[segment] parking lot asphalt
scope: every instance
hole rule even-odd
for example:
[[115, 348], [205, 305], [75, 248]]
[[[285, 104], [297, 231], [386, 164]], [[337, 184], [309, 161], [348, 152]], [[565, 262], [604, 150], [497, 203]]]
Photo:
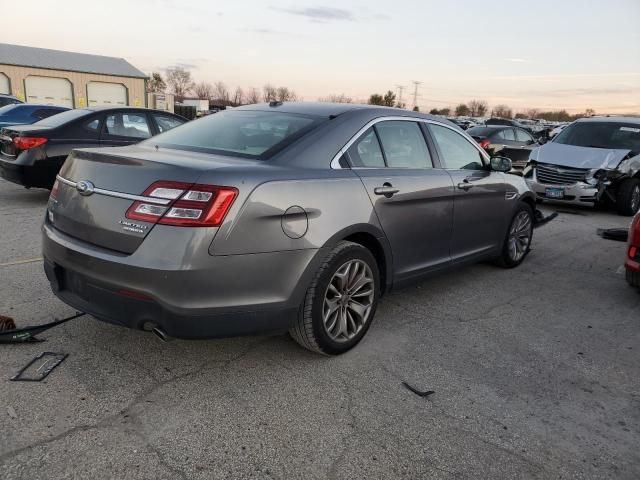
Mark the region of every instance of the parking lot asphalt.
[[[626, 285], [622, 268], [625, 245], [595, 236], [597, 227], [625, 227], [630, 219], [599, 211], [563, 208], [559, 218], [534, 233], [533, 251], [521, 267], [508, 271], [486, 264], [464, 268], [384, 296], [370, 332], [354, 350], [337, 358], [324, 358], [301, 349], [287, 335], [163, 343], [152, 334], [124, 329], [84, 317], [44, 333], [45, 343], [0, 345], [0, 479], [57, 478], [198, 479], [261, 478], [265, 479], [444, 478], [640, 478], [640, 294]], [[49, 192], [23, 189], [0, 180], [0, 313], [14, 317], [19, 325], [42, 323], [74, 312], [51, 294], [40, 261], [40, 225]], [[42, 383], [10, 382], [9, 378], [41, 351], [66, 352], [70, 356]], [[403, 387], [401, 381], [435, 394], [422, 398]]]

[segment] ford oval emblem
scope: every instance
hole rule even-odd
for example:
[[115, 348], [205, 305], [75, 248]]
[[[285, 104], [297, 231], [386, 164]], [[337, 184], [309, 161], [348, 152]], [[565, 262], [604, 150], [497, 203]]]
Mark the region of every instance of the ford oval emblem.
[[95, 192], [94, 191], [95, 188], [93, 183], [89, 181], [79, 181], [76, 185], [76, 189], [80, 195], [87, 196], [91, 195]]

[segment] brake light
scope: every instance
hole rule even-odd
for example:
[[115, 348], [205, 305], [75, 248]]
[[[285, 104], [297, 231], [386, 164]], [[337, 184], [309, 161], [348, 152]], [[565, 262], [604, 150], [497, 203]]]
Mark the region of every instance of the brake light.
[[484, 139], [479, 142], [480, 147], [484, 149], [487, 149], [491, 144], [490, 140], [486, 139]]
[[58, 194], [59, 188], [59, 181], [56, 179], [54, 183], [50, 192], [50, 197], [54, 199], [56, 199]]
[[27, 150], [38, 147], [46, 143], [48, 139], [44, 137], [18, 137], [13, 138], [13, 143], [16, 149], [21, 150]]
[[635, 246], [630, 246], [629, 248], [628, 255], [630, 259], [634, 259], [635, 261], [637, 254], [638, 256], [638, 248]]
[[177, 182], [159, 181], [151, 185], [142, 195], [150, 197], [171, 200], [167, 205], [159, 205], [151, 202], [137, 201], [130, 206], [126, 214], [129, 219], [175, 226], [216, 227], [221, 224], [234, 201], [238, 193], [238, 189], [231, 187], [183, 183]]

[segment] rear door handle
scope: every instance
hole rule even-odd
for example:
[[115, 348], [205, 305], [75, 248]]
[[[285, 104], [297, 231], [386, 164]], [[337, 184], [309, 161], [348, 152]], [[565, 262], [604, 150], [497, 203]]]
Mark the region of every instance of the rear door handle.
[[392, 186], [391, 184], [385, 183], [384, 186], [374, 188], [374, 194], [378, 195], [382, 195], [388, 198], [392, 197], [392, 196], [400, 191], [399, 189]]

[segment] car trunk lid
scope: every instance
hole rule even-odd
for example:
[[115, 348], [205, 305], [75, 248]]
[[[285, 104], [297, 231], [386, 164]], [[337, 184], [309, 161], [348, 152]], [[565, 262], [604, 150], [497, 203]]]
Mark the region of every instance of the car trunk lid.
[[0, 154], [6, 157], [13, 158], [17, 157], [25, 148], [21, 148], [14, 143], [17, 137], [34, 139], [37, 138], [48, 138], [48, 134], [51, 129], [41, 127], [35, 128], [30, 125], [23, 126], [16, 126], [1, 128], [0, 131]]
[[174, 151], [156, 151], [152, 148], [125, 147], [81, 150], [76, 150], [69, 156], [60, 172], [49, 203], [48, 221], [57, 229], [71, 236], [95, 245], [127, 254], [133, 253], [153, 228], [156, 222], [127, 219], [127, 212], [136, 200], [143, 200], [148, 204], [166, 206], [173, 201], [157, 197], [151, 197], [143, 194], [154, 183], [162, 180], [182, 183], [188, 186], [196, 183], [204, 168], [215, 168], [210, 162], [198, 162], [184, 157], [184, 152]]

